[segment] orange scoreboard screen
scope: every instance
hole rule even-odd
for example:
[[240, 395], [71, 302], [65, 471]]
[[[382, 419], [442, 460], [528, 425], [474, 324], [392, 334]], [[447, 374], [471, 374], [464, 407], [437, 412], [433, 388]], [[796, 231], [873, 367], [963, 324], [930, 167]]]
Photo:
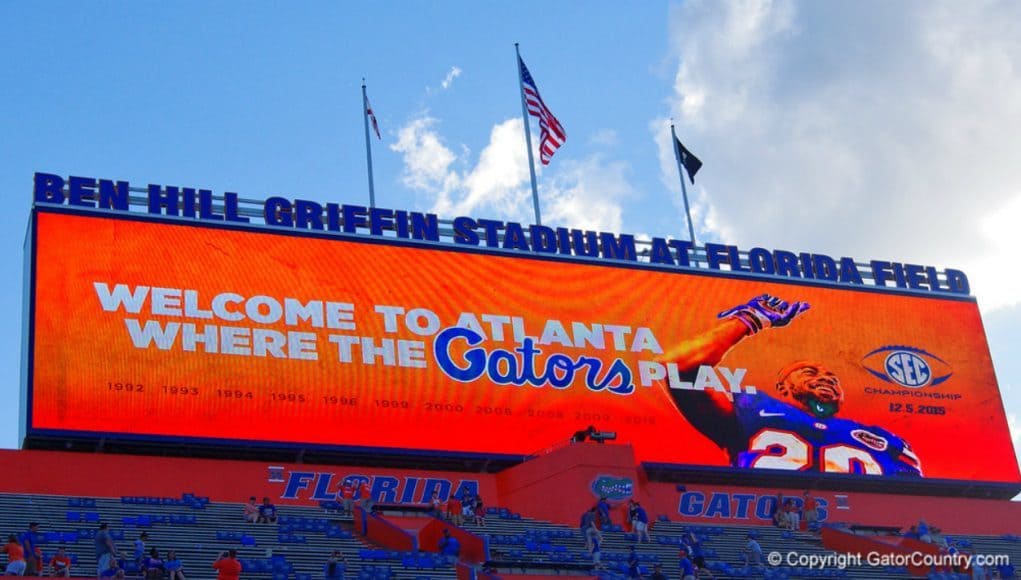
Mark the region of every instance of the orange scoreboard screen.
[[450, 246], [399, 244], [374, 238], [279, 234], [155, 220], [36, 210], [34, 225], [28, 434], [203, 441], [470, 453], [484, 455], [525, 455], [565, 439], [590, 425], [632, 445], [640, 461], [670, 464], [1017, 483], [1019, 473], [978, 310], [973, 300], [819, 286], [768, 279], [502, 254]]

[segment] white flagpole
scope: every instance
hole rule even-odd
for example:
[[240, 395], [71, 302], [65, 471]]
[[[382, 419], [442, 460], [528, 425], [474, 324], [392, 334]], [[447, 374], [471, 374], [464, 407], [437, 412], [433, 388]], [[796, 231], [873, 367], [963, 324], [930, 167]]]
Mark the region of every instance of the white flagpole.
[[375, 207], [375, 202], [371, 148], [369, 129], [368, 106], [365, 81], [363, 77], [361, 86], [363, 99], [363, 110], [367, 163], [369, 194], [369, 208]]
[[686, 189], [685, 176], [685, 170], [681, 158], [681, 152], [678, 145], [679, 141], [676, 136], [674, 126], [671, 122], [671, 137], [678, 166], [681, 188], [682, 186], [682, 193], [691, 243], [695, 245], [695, 238], [692, 221]]
[[536, 177], [533, 154], [531, 146], [530, 127], [529, 115], [526, 102], [523, 86], [523, 80], [521, 72], [521, 62], [518, 43], [515, 43], [515, 47], [517, 60], [516, 65], [519, 75], [519, 87], [526, 140], [526, 146], [529, 165], [530, 176], [535, 220], [535, 225], [541, 225], [541, 219]]

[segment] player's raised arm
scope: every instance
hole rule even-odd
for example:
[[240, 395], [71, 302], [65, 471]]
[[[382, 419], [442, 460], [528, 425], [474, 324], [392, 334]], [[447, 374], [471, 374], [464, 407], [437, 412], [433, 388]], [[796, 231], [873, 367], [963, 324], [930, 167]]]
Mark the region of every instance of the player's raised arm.
[[[798, 316], [810, 308], [807, 302], [789, 302], [764, 293], [747, 302], [720, 312], [717, 323], [704, 332], [675, 346], [664, 354], [660, 361], [677, 364], [679, 377], [683, 381], [692, 381], [701, 365], [717, 365], [729, 351], [746, 337], [753, 335], [767, 328], [785, 326]], [[679, 410], [694, 427], [724, 447], [729, 445], [729, 440], [736, 426], [733, 410], [733, 402], [723, 393], [712, 389], [701, 391], [667, 389]]]
[[682, 379], [692, 377], [702, 365], [715, 365], [720, 362], [727, 352], [746, 337], [757, 333], [767, 328], [785, 326], [801, 314], [809, 309], [810, 305], [806, 302], [796, 302], [790, 303], [764, 293], [747, 302], [718, 313], [718, 323], [698, 336], [682, 342], [668, 351], [661, 357], [661, 361], [676, 363]]

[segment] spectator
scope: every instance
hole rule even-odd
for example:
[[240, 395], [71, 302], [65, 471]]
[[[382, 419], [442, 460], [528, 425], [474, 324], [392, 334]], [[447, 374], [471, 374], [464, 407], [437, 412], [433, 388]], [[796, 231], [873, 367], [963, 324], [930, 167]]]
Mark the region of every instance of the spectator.
[[904, 537], [916, 539], [920, 539], [920, 537], [917, 530], [917, 526], [912, 525], [907, 532], [903, 534]]
[[687, 550], [682, 547], [679, 551], [679, 567], [681, 580], [695, 580], [695, 568], [694, 564], [689, 557]]
[[[107, 523], [101, 523], [94, 540], [97, 562], [97, 577], [103, 577], [105, 573], [107, 578], [115, 575], [118, 568], [116, 560], [118, 553], [116, 547], [112, 542]], [[115, 573], [107, 574], [112, 568]]]
[[168, 575], [168, 580], [187, 580], [183, 572], [183, 564], [176, 554], [176, 550], [168, 550], [167, 557], [164, 567]]
[[760, 565], [762, 557], [762, 549], [752, 533], [747, 534], [747, 542], [745, 547], [742, 551], [744, 558], [745, 566], [756, 566]]
[[984, 566], [983, 566], [977, 561], [973, 558], [970, 566], [971, 580], [987, 580], [988, 576], [987, 571]]
[[586, 548], [590, 548], [593, 542], [601, 542], [603, 538], [596, 525], [596, 508], [593, 507], [583, 514], [581, 521], [581, 530], [586, 542]]
[[929, 526], [924, 520], [920, 520], [920, 521], [917, 527], [917, 532], [920, 540], [927, 543], [932, 543], [932, 539]]
[[474, 502], [473, 511], [476, 525], [485, 527], [485, 510], [483, 500], [480, 494], [474, 497]]
[[324, 576], [325, 580], [343, 580], [346, 569], [346, 561], [341, 550], [334, 550], [324, 566]]
[[701, 542], [695, 534], [689, 529], [681, 538], [682, 545], [687, 548], [689, 556], [698, 565], [697, 559], [703, 555], [702, 545]]
[[474, 521], [474, 510], [475, 500], [471, 493], [466, 491], [462, 498], [462, 511], [464, 518], [469, 520]]
[[362, 480], [359, 486], [360, 507], [367, 512], [371, 512], [374, 504], [368, 480]]
[[236, 550], [233, 549], [220, 553], [216, 561], [211, 566], [218, 571], [217, 580], [238, 580], [243, 569], [241, 564], [236, 558]]
[[593, 525], [594, 516], [593, 513], [593, 509], [589, 509], [583, 513], [580, 519], [579, 528], [582, 536], [585, 540], [585, 549], [590, 551], [591, 545], [589, 530]]
[[783, 497], [782, 493], [778, 493], [777, 495], [770, 514], [774, 525], [782, 528], [786, 526], [785, 518], [783, 511]]
[[714, 578], [714, 576], [708, 569], [705, 559], [701, 542], [694, 533], [689, 530], [686, 535], [682, 537], [682, 541], [688, 553], [689, 557], [694, 565], [696, 578]]
[[778, 501], [778, 510], [775, 516], [775, 525], [782, 529], [788, 529], [790, 521], [788, 516], [787, 505], [786, 501]]
[[793, 499], [788, 499], [786, 503], [786, 508], [788, 520], [788, 528], [793, 531], [800, 531], [800, 517], [798, 508], [794, 503]]
[[634, 546], [631, 546], [627, 561], [628, 571], [628, 578], [641, 578], [641, 574], [638, 555], [637, 554]]
[[460, 547], [459, 541], [455, 537], [451, 536], [448, 529], [444, 529], [443, 534], [438, 545], [440, 553], [451, 562], [455, 562], [459, 561]]
[[23, 576], [26, 569], [26, 564], [24, 556], [24, 548], [15, 535], [11, 534], [8, 539], [8, 543], [2, 548], [8, 557], [8, 563], [5, 570], [5, 575], [16, 576]]
[[634, 527], [636, 535], [636, 539], [637, 543], [652, 542], [648, 531], [648, 524], [649, 522], [646, 510], [641, 506], [640, 502], [635, 502], [635, 516]]
[[[696, 558], [694, 562], [695, 566], [695, 577], [702, 579], [715, 580], [715, 576], [705, 565], [704, 558], [698, 558]], [[701, 565], [699, 561], [701, 559]]]
[[461, 500], [455, 495], [452, 495], [447, 503], [446, 511], [448, 519], [456, 526], [461, 526], [463, 523], [463, 516], [462, 512], [463, 508]]
[[811, 528], [818, 520], [818, 501], [806, 490], [804, 493], [804, 520], [807, 527]]
[[164, 561], [160, 558], [157, 548], [152, 548], [148, 557], [143, 559], [140, 566], [141, 575], [146, 580], [161, 580], [164, 572]]
[[121, 567], [117, 559], [112, 557], [107, 560], [107, 566], [101, 569], [98, 575], [99, 579], [111, 579], [122, 580], [125, 576], [125, 572]]
[[249, 503], [245, 504], [243, 510], [243, 514], [244, 522], [249, 523], [257, 523], [259, 516], [259, 508], [255, 496], [251, 496], [249, 499]]
[[592, 558], [593, 566], [593, 570], [602, 570], [606, 568], [601, 562], [601, 536], [596, 536], [588, 547]]
[[971, 562], [971, 580], [987, 580], [992, 577], [991, 575], [991, 571], [974, 560]]
[[146, 556], [145, 543], [148, 537], [147, 533], [143, 531], [133, 543], [134, 547], [133, 559], [136, 564], [141, 568], [143, 562]]
[[444, 528], [440, 539], [438, 543], [438, 551], [441, 553], [445, 553], [448, 543], [451, 538], [450, 534], [448, 529]]
[[340, 491], [340, 495], [342, 500], [343, 511], [349, 515], [353, 513], [353, 500], [355, 489], [350, 479], [345, 479]]
[[941, 553], [947, 554], [951, 563], [951, 571], [955, 573], [963, 573], [963, 567], [960, 563], [960, 554], [961, 554], [956, 541], [949, 541], [945, 548], [941, 548]]
[[432, 496], [430, 499], [430, 512], [434, 517], [441, 518], [442, 516], [442, 502], [439, 497], [438, 492], [433, 492]]
[[264, 497], [262, 505], [259, 506], [259, 516], [257, 521], [260, 523], [277, 523], [277, 515], [276, 513], [277, 509], [275, 505], [271, 503], [269, 497]]
[[71, 559], [67, 556], [63, 547], [58, 547], [57, 551], [51, 559], [49, 564], [51, 576], [56, 577], [70, 577]]
[[606, 496], [601, 496], [596, 506], [599, 517], [599, 521], [597, 523], [597, 527], [601, 529], [606, 526], [611, 525], [610, 511], [611, 507]]
[[[653, 572], [650, 577], [653, 580], [667, 580], [667, 577], [663, 574], [662, 569], [662, 564], [654, 564]], [[682, 580], [684, 578], [682, 575]]]
[[23, 547], [26, 564], [25, 576], [41, 576], [44, 571], [41, 550], [38, 544], [39, 523], [33, 522], [29, 524], [29, 530], [21, 534], [20, 539]]

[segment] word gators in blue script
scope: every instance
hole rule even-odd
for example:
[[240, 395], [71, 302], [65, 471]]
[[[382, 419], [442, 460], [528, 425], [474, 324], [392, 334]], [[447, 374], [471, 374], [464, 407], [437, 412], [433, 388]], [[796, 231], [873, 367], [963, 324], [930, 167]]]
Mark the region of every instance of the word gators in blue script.
[[[442, 232], [436, 214], [272, 196], [262, 201], [262, 225], [275, 228], [369, 235], [542, 254], [580, 257], [615, 262], [638, 262], [640, 254], [633, 235], [544, 226], [460, 216], [453, 219], [451, 230]], [[818, 281], [833, 284], [969, 295], [971, 290], [967, 276], [960, 270], [881, 260], [860, 264], [850, 257], [836, 258], [823, 254], [752, 248], [743, 256], [738, 246], [712, 243], [697, 246], [690, 241], [653, 237], [641, 254], [652, 264], [691, 269], [703, 268], [734, 273]], [[198, 220], [213, 223], [251, 224], [251, 217], [241, 210], [239, 194], [229, 191], [216, 196], [210, 189], [147, 184], [144, 204], [130, 198], [131, 187], [128, 181], [76, 176], [66, 177], [37, 171], [34, 177], [34, 202], [38, 205], [54, 205], [131, 212], [133, 201], [148, 214]]]

